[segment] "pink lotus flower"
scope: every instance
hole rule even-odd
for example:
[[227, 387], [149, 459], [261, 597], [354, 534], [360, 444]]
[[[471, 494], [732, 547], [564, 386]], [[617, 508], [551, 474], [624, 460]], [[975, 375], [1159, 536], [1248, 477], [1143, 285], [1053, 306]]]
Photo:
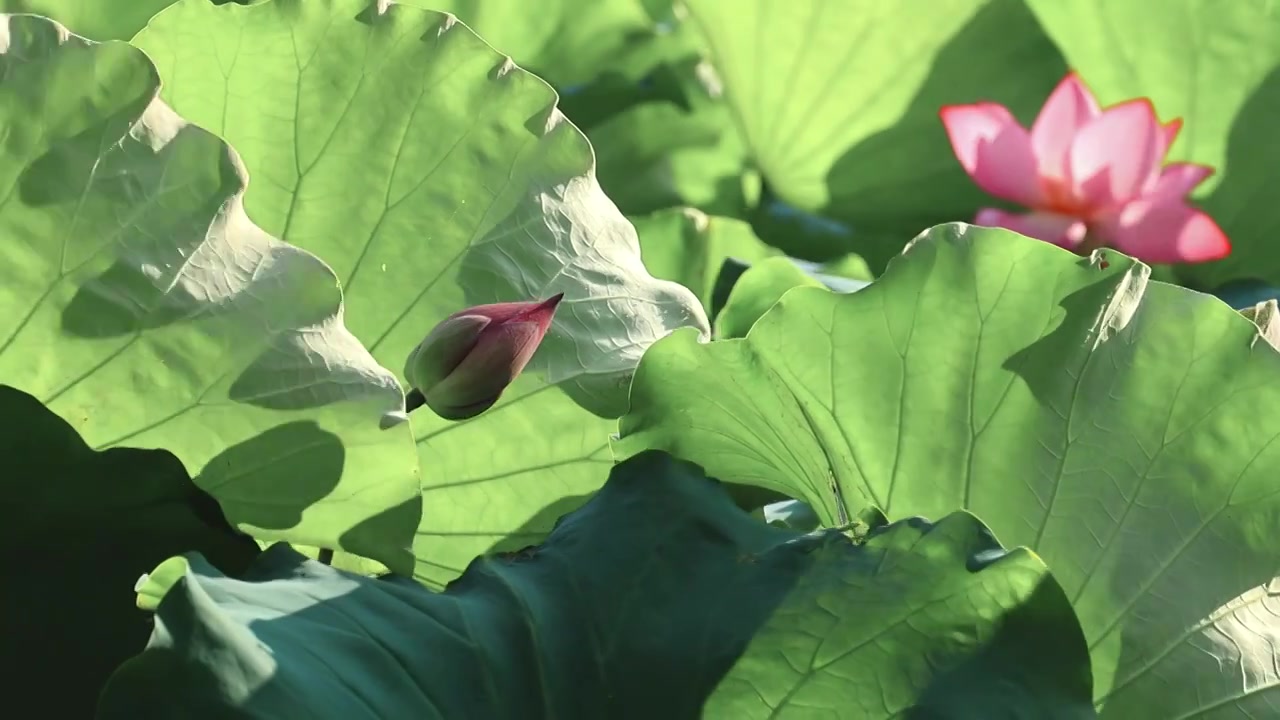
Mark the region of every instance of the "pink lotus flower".
[[940, 114], [956, 156], [974, 182], [991, 195], [1026, 206], [1033, 212], [1019, 215], [988, 207], [979, 211], [973, 224], [1005, 228], [1085, 254], [1105, 245], [1150, 263], [1190, 263], [1221, 259], [1231, 252], [1229, 240], [1210, 216], [1188, 205], [1185, 196], [1214, 172], [1210, 167], [1187, 163], [1161, 164], [1181, 127], [1181, 119], [1161, 125], [1148, 98], [1134, 99], [1103, 109], [1073, 71], [1055, 88], [1028, 132], [1004, 106], [990, 102], [942, 107]]
[[478, 415], [494, 405], [508, 385], [514, 381], [530, 360], [546, 333], [564, 293], [560, 293], [542, 302], [512, 302], [475, 306], [450, 315], [435, 327], [411, 353], [406, 363], [405, 376], [413, 389], [406, 395], [406, 412], [410, 412], [424, 404], [441, 417], [448, 420], [464, 420]]

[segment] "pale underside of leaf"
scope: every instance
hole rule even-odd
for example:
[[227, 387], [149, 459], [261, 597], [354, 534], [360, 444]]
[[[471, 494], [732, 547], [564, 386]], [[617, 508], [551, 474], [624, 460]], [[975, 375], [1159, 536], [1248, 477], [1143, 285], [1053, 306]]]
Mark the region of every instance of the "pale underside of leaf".
[[[352, 530], [392, 507], [416, 503], [416, 480], [408, 429], [382, 432], [378, 418], [404, 404], [398, 383], [343, 325], [342, 294], [333, 271], [315, 255], [278, 240], [247, 218], [242, 203], [248, 177], [238, 155], [219, 138], [184, 119], [156, 96], [160, 82], [145, 55], [123, 43], [94, 44], [36, 16], [1, 16], [6, 69], [5, 108], [9, 138], [0, 211], [7, 257], [0, 274], [0, 378], [34, 395], [71, 423], [95, 449], [122, 445], [165, 448], [179, 456], [199, 485], [217, 498], [233, 523], [264, 537], [359, 551], [404, 569], [411, 516], [384, 527], [380, 538]], [[330, 461], [313, 477], [314, 460]]]

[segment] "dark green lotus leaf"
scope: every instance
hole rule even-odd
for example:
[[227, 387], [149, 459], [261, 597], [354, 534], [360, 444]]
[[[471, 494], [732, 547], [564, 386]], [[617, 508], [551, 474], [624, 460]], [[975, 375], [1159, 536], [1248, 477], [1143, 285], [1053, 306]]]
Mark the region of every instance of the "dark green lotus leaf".
[[860, 545], [834, 529], [805, 534], [768, 526], [737, 509], [717, 482], [661, 453], [645, 453], [616, 468], [604, 488], [581, 509], [563, 518], [543, 545], [478, 560], [441, 594], [402, 578], [371, 580], [318, 564], [279, 544], [266, 552], [242, 580], [228, 579], [195, 554], [161, 602], [150, 647], [113, 677], [100, 707], [103, 720], [151, 717], [370, 720], [402, 717], [494, 720], [814, 717], [855, 718], [1020, 718], [1042, 720], [1091, 718], [1089, 669], [1084, 638], [1064, 595], [1038, 558], [1024, 549], [1005, 552], [972, 514], [955, 513], [934, 524], [918, 519], [872, 528]]

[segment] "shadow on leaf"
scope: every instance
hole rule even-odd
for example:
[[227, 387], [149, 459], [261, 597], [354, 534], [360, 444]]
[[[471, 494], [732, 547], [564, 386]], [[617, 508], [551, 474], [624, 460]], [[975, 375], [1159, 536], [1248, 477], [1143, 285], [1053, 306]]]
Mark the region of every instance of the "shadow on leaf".
[[198, 306], [188, 302], [184, 308], [135, 267], [123, 262], [116, 262], [101, 275], [80, 286], [62, 313], [62, 331], [78, 337], [100, 339], [125, 336], [170, 325], [193, 317], [193, 310]]
[[[305, 510], [331, 494], [337, 486], [344, 470], [346, 451], [341, 439], [336, 435], [321, 428], [314, 421], [296, 421], [280, 425], [228, 448], [210, 460], [195, 480], [196, 485], [207, 491], [217, 490], [219, 498], [230, 515], [249, 525], [271, 530], [287, 530], [298, 525]], [[291, 472], [282, 476], [276, 463], [283, 460], [282, 449], [286, 450]], [[235, 469], [236, 475], [226, 475], [228, 469]]]
[[1269, 73], [1242, 106], [1232, 125], [1227, 147], [1225, 165], [1216, 169], [1223, 175], [1213, 192], [1199, 204], [1215, 219], [1230, 238], [1233, 247], [1231, 255], [1221, 261], [1201, 265], [1180, 267], [1182, 277], [1194, 287], [1215, 287], [1231, 280], [1258, 279], [1280, 286], [1280, 252], [1275, 245], [1277, 234], [1280, 230], [1280, 203], [1275, 202], [1274, 176], [1280, 161], [1280, 146], [1275, 142], [1276, 119], [1280, 114], [1280, 66]]
[[943, 105], [989, 101], [1003, 104], [1028, 127], [1053, 88], [1067, 72], [1065, 61], [1022, 0], [993, 0], [982, 7], [965, 26], [940, 49], [926, 80], [903, 114], [890, 127], [859, 142], [838, 158], [825, 179], [832, 199], [822, 214], [846, 223], [854, 229], [848, 250], [860, 254], [877, 274], [914, 236], [933, 225], [954, 221], [970, 221], [980, 206], [1007, 207], [978, 189], [955, 158], [938, 114]]
[[[378, 514], [361, 521], [344, 532], [339, 539], [339, 547], [386, 547], [391, 536], [387, 531], [387, 527], [397, 529], [412, 526], [419, 521], [422, 515], [422, 495], [417, 495], [411, 499]], [[411, 573], [414, 563], [413, 549], [407, 545], [383, 563], [394, 572], [405, 574]]]

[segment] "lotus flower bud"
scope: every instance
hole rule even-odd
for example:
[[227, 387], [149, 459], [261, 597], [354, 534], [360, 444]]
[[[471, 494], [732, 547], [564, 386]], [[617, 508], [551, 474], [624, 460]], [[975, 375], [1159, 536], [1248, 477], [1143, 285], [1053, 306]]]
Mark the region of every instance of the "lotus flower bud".
[[406, 411], [411, 411], [424, 404], [441, 417], [448, 420], [464, 420], [480, 414], [495, 404], [507, 386], [514, 381], [530, 360], [548, 329], [563, 292], [541, 302], [512, 302], [476, 306], [450, 315], [435, 327], [410, 354], [405, 367], [405, 376], [412, 388], [406, 399]]

